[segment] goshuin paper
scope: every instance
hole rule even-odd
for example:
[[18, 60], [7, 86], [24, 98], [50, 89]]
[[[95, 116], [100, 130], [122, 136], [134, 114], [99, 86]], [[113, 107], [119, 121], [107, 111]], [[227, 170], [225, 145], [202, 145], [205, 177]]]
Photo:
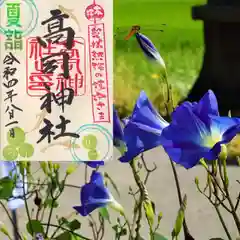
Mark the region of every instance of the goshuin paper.
[[113, 9], [112, 0], [84, 0], [80, 1], [70, 0], [6, 0], [0, 2], [1, 50], [0, 56], [1, 62], [1, 160], [57, 161], [108, 161], [112, 156], [112, 103], [113, 63], [112, 39]]

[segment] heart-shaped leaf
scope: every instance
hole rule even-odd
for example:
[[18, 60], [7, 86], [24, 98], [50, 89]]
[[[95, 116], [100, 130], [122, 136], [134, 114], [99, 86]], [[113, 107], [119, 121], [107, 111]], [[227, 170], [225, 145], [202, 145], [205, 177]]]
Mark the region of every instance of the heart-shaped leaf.
[[40, 221], [36, 220], [30, 220], [27, 224], [26, 226], [28, 233], [32, 235], [32, 236], [36, 233], [44, 233], [44, 229]]
[[72, 231], [73, 231], [77, 230], [81, 228], [81, 223], [76, 219], [72, 221], [67, 224], [69, 229]]

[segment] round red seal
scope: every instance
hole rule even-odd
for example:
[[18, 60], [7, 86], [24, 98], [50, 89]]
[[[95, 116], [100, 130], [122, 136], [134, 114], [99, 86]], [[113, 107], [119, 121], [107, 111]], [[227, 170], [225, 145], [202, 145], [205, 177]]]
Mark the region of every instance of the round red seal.
[[88, 6], [85, 11], [85, 15], [88, 20], [96, 22], [97, 21], [101, 20], [104, 16], [104, 10], [101, 5], [96, 4], [92, 4]]

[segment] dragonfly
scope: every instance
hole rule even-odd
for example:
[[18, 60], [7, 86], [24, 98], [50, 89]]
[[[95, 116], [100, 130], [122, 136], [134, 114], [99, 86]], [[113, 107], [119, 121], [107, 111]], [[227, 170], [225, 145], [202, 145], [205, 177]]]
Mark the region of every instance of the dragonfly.
[[[147, 34], [147, 35], [153, 33], [163, 33], [165, 29], [157, 28], [146, 27], [148, 26], [141, 27], [140, 25], [134, 25], [131, 27], [116, 27], [114, 31], [114, 38], [118, 40], [128, 40], [124, 38], [121, 38], [122, 35], [126, 35], [127, 37], [127, 32], [128, 34], [129, 30], [135, 30], [139, 32], [140, 32], [140, 30]], [[161, 24], [161, 27], [163, 27], [167, 26], [167, 24]], [[120, 39], [119, 37], [120, 35]]]
[[[150, 39], [145, 35], [140, 32], [141, 28], [140, 25], [135, 25], [131, 27], [130, 32], [128, 28], [128, 35], [127, 32], [123, 29], [117, 28], [114, 36], [116, 40], [117, 41], [122, 40], [126, 41], [130, 39], [133, 35], [136, 38], [138, 45], [141, 49], [144, 54], [148, 59], [158, 63], [165, 67], [165, 64], [157, 49]], [[162, 29], [144, 29], [143, 27], [143, 31], [151, 33], [152, 32], [164, 32], [164, 30]], [[166, 26], [166, 24], [161, 24], [161, 26]], [[119, 36], [123, 36], [122, 37], [123, 38], [119, 38]], [[123, 37], [124, 34], [126, 36], [124, 37]]]

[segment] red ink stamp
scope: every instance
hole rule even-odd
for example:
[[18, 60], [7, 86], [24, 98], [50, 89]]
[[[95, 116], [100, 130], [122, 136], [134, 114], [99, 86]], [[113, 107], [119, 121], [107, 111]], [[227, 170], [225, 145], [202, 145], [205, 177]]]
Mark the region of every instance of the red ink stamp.
[[[86, 53], [85, 40], [80, 37], [75, 38], [73, 46], [71, 50], [68, 50], [65, 48], [63, 43], [55, 44], [48, 43], [46, 48], [41, 47], [41, 45], [37, 42], [36, 38], [28, 38], [26, 46], [27, 46], [26, 53], [26, 90], [29, 96], [36, 97], [40, 97], [46, 93], [46, 89], [44, 83], [48, 85], [54, 91], [61, 91], [61, 87], [68, 88], [73, 88], [75, 96], [80, 96], [85, 94], [86, 90]], [[43, 73], [43, 63], [41, 59], [51, 54], [58, 53], [63, 51], [67, 52], [69, 56], [69, 69], [71, 73], [68, 79], [64, 78], [61, 73], [63, 69], [63, 61], [61, 57], [55, 59], [60, 69], [52, 73]]]
[[88, 30], [89, 51], [90, 69], [91, 85], [92, 95], [93, 117], [95, 123], [106, 122], [110, 122], [110, 112], [108, 86], [108, 76], [106, 56], [106, 51], [104, 26], [103, 22], [99, 24], [88, 25]]

